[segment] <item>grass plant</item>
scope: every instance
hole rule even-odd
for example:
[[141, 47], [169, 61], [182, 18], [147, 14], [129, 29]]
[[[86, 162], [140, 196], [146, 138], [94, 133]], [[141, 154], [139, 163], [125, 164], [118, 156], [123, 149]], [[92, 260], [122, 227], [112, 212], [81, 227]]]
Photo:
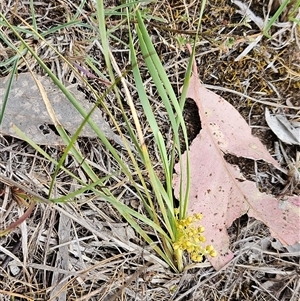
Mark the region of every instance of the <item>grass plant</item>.
[[[96, 3], [96, 20], [101, 40], [101, 47], [111, 85], [102, 96], [82, 77], [96, 101], [93, 108], [90, 112], [85, 112], [76, 99], [50, 69], [44, 61], [22, 37], [22, 32], [18, 27], [11, 25], [2, 14], [2, 24], [10, 28], [26, 50], [25, 53], [30, 53], [44, 71], [53, 81], [83, 117], [85, 119], [72, 138], [68, 135], [56, 117], [44, 88], [36, 77], [35, 80], [54, 125], [66, 146], [59, 161], [54, 160], [17, 128], [16, 132], [36, 150], [56, 165], [49, 191], [49, 197], [52, 202], [65, 202], [74, 200], [77, 196], [87, 191], [91, 191], [114, 206], [122, 216], [174, 271], [183, 271], [183, 251], [191, 249], [180, 243], [185, 227], [182, 226], [187, 217], [187, 208], [189, 197], [189, 166], [187, 158], [186, 170], [187, 179], [181, 179], [180, 197], [178, 202], [173, 198], [172, 179], [174, 165], [177, 159], [181, 163], [181, 149], [179, 132], [183, 132], [184, 147], [188, 150], [188, 137], [182, 113], [186, 97], [194, 54], [194, 48], [189, 62], [185, 77], [183, 91], [179, 100], [175, 93], [166, 73], [153, 45], [144, 23], [145, 16], [139, 6], [138, 2], [129, 2], [121, 6], [124, 13], [123, 19], [127, 22], [129, 38], [128, 44], [133, 75], [139, 99], [155, 142], [163, 168], [164, 180], [160, 179], [151, 160], [143, 132], [143, 126], [140, 122], [136, 108], [126, 81], [127, 73], [121, 72], [110, 49], [103, 2], [99, 0]], [[147, 216], [138, 212], [123, 204], [121, 200], [115, 196], [105, 184], [113, 175], [109, 174], [102, 178], [97, 176], [88, 162], [84, 158], [76, 143], [83, 127], [87, 122], [113, 157], [119, 169], [114, 171], [114, 175], [123, 175], [127, 182], [133, 187], [147, 211]], [[158, 95], [166, 110], [171, 126], [172, 147], [168, 149], [162, 135], [146, 91], [142, 77], [140, 73], [137, 54], [140, 50], [150, 76], [157, 89]], [[92, 120], [93, 111], [100, 106], [110, 117], [112, 122], [123, 140], [130, 164], [126, 164], [107, 138]], [[82, 187], [76, 191], [68, 194], [59, 199], [51, 198], [57, 174], [62, 170], [72, 176]], [[123, 116], [132, 144], [125, 139], [116, 119], [111, 114], [104, 101], [106, 94], [113, 92]], [[63, 166], [68, 153], [72, 155], [87, 175], [88, 181], [84, 182], [74, 174], [67, 171]], [[33, 25], [29, 24], [20, 17], [16, 16], [26, 29], [26, 33], [47, 43], [45, 39], [47, 32], [40, 34], [37, 25], [32, 0], [30, 6], [33, 16]], [[130, 108], [131, 116], [126, 115], [117, 84], [121, 83], [124, 90], [126, 101]], [[23, 50], [15, 49], [16, 53], [14, 67], [11, 74], [12, 79], [19, 59], [26, 61]], [[60, 59], [76, 72], [74, 66], [49, 43], [48, 47], [58, 55]], [[141, 227], [139, 223], [144, 223], [156, 233], [156, 239], [151, 236]], [[214, 255], [212, 248], [209, 252], [204, 251], [197, 254], [194, 249], [194, 258], [199, 258], [203, 255]], [[102, 74], [97, 65], [89, 60], [89, 65], [96, 74]], [[76, 25], [76, 21], [73, 17], [63, 28]], [[137, 34], [137, 40], [130, 34], [133, 23]], [[199, 233], [203, 241], [203, 228]], [[133, 125], [129, 122], [129, 117], [133, 118]], [[55, 30], [59, 31], [63, 27], [57, 26]], [[6, 90], [9, 95], [10, 84]], [[203, 1], [201, 15], [205, 5]], [[198, 29], [201, 22], [200, 15]], [[132, 177], [134, 173], [138, 178]], [[196, 242], [200, 244], [201, 239]]]
[[[158, 253], [173, 270], [182, 271], [184, 267], [182, 260], [184, 250], [192, 254], [192, 258], [199, 261], [203, 255], [216, 256], [212, 246], [202, 247], [191, 247], [191, 240], [193, 246], [205, 241], [202, 228], [195, 228], [191, 224], [200, 218], [186, 216], [189, 197], [189, 161], [187, 157], [186, 169], [186, 179], [181, 179], [180, 196], [178, 202], [174, 198], [172, 186], [172, 178], [175, 161], [181, 162], [181, 144], [178, 132], [183, 132], [184, 148], [188, 150], [188, 140], [186, 128], [182, 114], [191, 72], [191, 67], [195, 52], [195, 46], [190, 58], [181, 95], [179, 99], [176, 95], [154, 47], [145, 25], [144, 20], [151, 18], [140, 6], [139, 1], [129, 1], [112, 10], [105, 11], [103, 1], [97, 0], [96, 4], [95, 23], [99, 30], [100, 45], [109, 77], [109, 81], [105, 79], [106, 83], [112, 83], [101, 96], [82, 76], [82, 81], [86, 84], [96, 100], [93, 109], [89, 112], [84, 111], [76, 99], [29, 44], [21, 36], [25, 34], [44, 41], [51, 50], [57, 54], [64, 63], [77, 72], [72, 62], [62, 55], [50, 44], [44, 39], [48, 35], [75, 26], [90, 28], [92, 25], [83, 24], [77, 19], [84, 4], [84, 0], [80, 5], [76, 14], [69, 19], [67, 23], [56, 26], [40, 33], [36, 19], [33, 0], [29, 2], [32, 15], [32, 24], [29, 24], [19, 16], [16, 16], [23, 26], [14, 26], [2, 15], [1, 24], [11, 29], [22, 44], [18, 50], [3, 32], [2, 39], [15, 53], [11, 60], [1, 63], [2, 67], [13, 66], [7, 69], [10, 73], [10, 78], [0, 115], [0, 121], [2, 120], [13, 77], [16, 72], [19, 61], [23, 60], [29, 66], [24, 55], [30, 53], [33, 57], [83, 117], [84, 121], [72, 137], [68, 135], [56, 117], [46, 93], [40, 82], [35, 79], [50, 116], [56, 129], [66, 145], [65, 149], [59, 161], [54, 161], [39, 147], [16, 127], [16, 132], [35, 149], [56, 165], [50, 186], [49, 193], [50, 199], [58, 173], [63, 170], [73, 177], [82, 187], [76, 191], [58, 199], [52, 199], [53, 202], [66, 202], [70, 201], [86, 191], [90, 191], [112, 204], [143, 239]], [[86, 162], [76, 142], [86, 122], [90, 125], [95, 133], [111, 154], [120, 169], [114, 171], [114, 175], [123, 175], [135, 190], [147, 211], [147, 216], [139, 213], [125, 205], [104, 185], [113, 175], [107, 174], [103, 179], [97, 176], [88, 162]], [[121, 72], [110, 49], [109, 38], [119, 40], [114, 34], [114, 28], [107, 32], [106, 21], [106, 16], [116, 13], [117, 9], [123, 19], [118, 26], [127, 25], [129, 39], [128, 43], [129, 57], [138, 97], [158, 150], [160, 160], [162, 164], [164, 177], [163, 182], [158, 176], [150, 156], [143, 132], [143, 126], [139, 119], [135, 104], [126, 81], [127, 72]], [[140, 51], [149, 74], [156, 87], [160, 99], [165, 107], [171, 126], [172, 147], [168, 150], [150, 103], [139, 68], [137, 55]], [[122, 139], [131, 165], [125, 163], [116, 150], [107, 138], [92, 120], [93, 111], [99, 107], [106, 111]], [[114, 118], [104, 100], [107, 94], [113, 92], [123, 116], [132, 144], [128, 143], [118, 125], [119, 121]], [[82, 168], [88, 177], [88, 181], [84, 182], [74, 174], [63, 168], [66, 158], [70, 153]], [[268, 35], [269, 30], [291, 1], [284, 1], [264, 29], [264, 34]], [[119, 82], [124, 88], [126, 101], [130, 108], [131, 116], [126, 115], [118, 86]], [[103, 73], [95, 61], [87, 56], [85, 61], [95, 73], [103, 78]], [[150, 237], [140, 225], [140, 221], [146, 224], [157, 234], [157, 241]], [[197, 32], [199, 32], [202, 16], [206, 2], [202, 1]], [[132, 23], [137, 34], [137, 38], [131, 35]], [[193, 232], [196, 236], [189, 240], [188, 234]], [[133, 117], [133, 124], [129, 122], [129, 117]], [[294, 11], [299, 4], [299, 0], [295, 5]], [[138, 180], [131, 175], [137, 174]]]
[[[275, 1], [270, 15], [270, 5], [263, 1], [249, 1], [244, 5], [265, 25], [257, 27], [237, 5], [238, 1], [213, 0], [207, 1], [111, 1], [89, 0], [37, 2], [31, 1], [3, 1], [0, 5], [0, 71], [7, 84], [0, 110], [0, 124], [8, 109], [13, 81], [19, 73], [28, 71], [50, 78], [84, 118], [83, 123], [72, 136], [64, 128], [51, 107], [51, 99], [36, 77], [36, 85], [58, 132], [64, 142], [64, 146], [38, 145], [22, 132], [22, 128], [12, 127], [20, 139], [0, 132], [0, 275], [1, 296], [30, 300], [126, 300], [186, 300], [192, 295], [195, 300], [235, 299], [260, 300], [299, 300], [299, 280], [294, 272], [298, 254], [286, 250], [271, 243], [269, 229], [257, 220], [243, 218], [234, 222], [229, 229], [231, 248], [236, 256], [227, 267], [216, 272], [208, 261], [199, 263], [204, 257], [216, 255], [212, 246], [205, 244], [205, 233], [201, 225], [201, 214], [187, 215], [189, 191], [183, 178], [179, 200], [174, 199], [172, 188], [173, 165], [182, 159], [182, 149], [187, 149], [187, 130], [190, 143], [200, 131], [198, 111], [193, 101], [185, 99], [191, 67], [192, 59], [196, 59], [200, 77], [206, 87], [217, 91], [242, 114], [258, 136], [272, 153], [276, 136], [270, 137], [263, 115], [265, 105], [282, 114], [280, 108], [296, 120], [299, 107], [299, 1]], [[123, 143], [118, 145], [94, 123], [93, 116], [98, 109]], [[65, 83], [77, 83], [81, 92], [86, 93], [86, 101], [95, 104], [91, 111], [84, 110], [75, 94], [71, 94]], [[255, 166], [259, 176], [256, 180], [270, 193], [276, 176], [265, 173], [259, 161]], [[88, 124], [93, 130], [96, 138], [81, 138], [82, 128]], [[295, 158], [295, 147], [281, 145], [280, 149], [286, 152], [285, 157]], [[253, 179], [253, 166], [245, 164], [242, 172]], [[194, 45], [190, 61], [185, 52], [187, 43]], [[181, 166], [184, 175], [190, 173], [188, 166]], [[183, 83], [182, 94], [178, 96], [174, 91], [179, 91]], [[255, 47], [244, 52], [252, 42]], [[274, 277], [280, 275], [280, 284]]]

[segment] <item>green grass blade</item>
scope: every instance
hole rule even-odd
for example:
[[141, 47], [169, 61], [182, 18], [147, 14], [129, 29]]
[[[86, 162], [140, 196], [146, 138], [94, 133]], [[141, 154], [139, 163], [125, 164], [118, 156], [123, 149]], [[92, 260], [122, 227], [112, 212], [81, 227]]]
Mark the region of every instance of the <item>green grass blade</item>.
[[3, 100], [3, 102], [0, 113], [0, 127], [1, 125], [3, 120], [4, 114], [8, 99], [12, 84], [17, 68], [19, 60], [17, 58], [14, 62], [7, 85], [7, 86]]
[[35, 15], [34, 2], [33, 0], [30, 0], [29, 4], [30, 6], [31, 15], [32, 21], [32, 25], [36, 32], [37, 31], [38, 31], [36, 19]]
[[271, 38], [271, 37], [268, 32], [270, 28], [271, 28], [278, 18], [286, 8], [290, 1], [291, 0], [284, 0], [280, 6], [272, 17], [267, 24], [263, 31], [263, 33], [266, 37]]

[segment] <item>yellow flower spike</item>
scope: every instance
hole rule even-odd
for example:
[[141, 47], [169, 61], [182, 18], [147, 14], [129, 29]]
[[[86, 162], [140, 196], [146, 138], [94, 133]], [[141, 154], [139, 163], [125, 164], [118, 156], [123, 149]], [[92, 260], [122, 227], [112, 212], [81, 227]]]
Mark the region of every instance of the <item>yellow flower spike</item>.
[[202, 219], [202, 213], [194, 214], [184, 219], [178, 220], [179, 210], [175, 210], [174, 212], [176, 216], [177, 240], [173, 245], [174, 252], [174, 256], [177, 260], [179, 265], [183, 270], [183, 265], [182, 258], [184, 251], [190, 254], [191, 260], [195, 262], [199, 262], [203, 261], [204, 256], [209, 256], [213, 257], [217, 256], [217, 252], [214, 249], [212, 245], [203, 246], [202, 243], [206, 241], [206, 237], [202, 234], [205, 229], [203, 226], [195, 226], [192, 224], [198, 220]]

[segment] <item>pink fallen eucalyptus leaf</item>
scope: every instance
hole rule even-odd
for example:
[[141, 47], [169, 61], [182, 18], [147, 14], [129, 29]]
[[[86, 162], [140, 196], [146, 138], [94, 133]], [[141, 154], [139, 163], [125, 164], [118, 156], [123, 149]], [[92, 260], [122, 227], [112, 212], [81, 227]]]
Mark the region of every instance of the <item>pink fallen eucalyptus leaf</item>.
[[[194, 63], [193, 72], [188, 91], [187, 97], [194, 99], [198, 107], [202, 126], [200, 133], [193, 141], [189, 151], [191, 179], [191, 185], [188, 215], [200, 212], [204, 214], [201, 223], [205, 228], [205, 234], [208, 244], [212, 244], [218, 252], [218, 256], [214, 258], [208, 258], [216, 269], [220, 269], [234, 257], [229, 248], [229, 237], [226, 229], [239, 217], [245, 213], [261, 221], [268, 226], [273, 237], [279, 239], [283, 245], [292, 245], [300, 241], [299, 220], [300, 222], [299, 197], [288, 197], [283, 201], [259, 191], [255, 183], [245, 179], [237, 166], [227, 163], [223, 154], [230, 154], [255, 160], [263, 160], [278, 167], [278, 163], [274, 160], [260, 141], [251, 134], [251, 129], [235, 108], [221, 97], [206, 89], [199, 81], [196, 67]], [[181, 175], [180, 167], [178, 163], [175, 167], [174, 182], [175, 195], [179, 196], [180, 176], [186, 178], [184, 167]], [[183, 167], [187, 159], [184, 154], [183, 159]]]

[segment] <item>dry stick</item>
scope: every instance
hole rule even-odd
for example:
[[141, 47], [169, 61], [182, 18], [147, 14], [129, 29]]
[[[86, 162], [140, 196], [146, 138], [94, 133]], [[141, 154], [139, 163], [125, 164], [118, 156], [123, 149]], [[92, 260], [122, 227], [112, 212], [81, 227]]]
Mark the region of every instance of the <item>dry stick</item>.
[[245, 94], [231, 89], [218, 86], [211, 85], [207, 84], [204, 84], [205, 87], [209, 89], [218, 90], [226, 92], [232, 93], [250, 100], [254, 102], [260, 103], [266, 105], [281, 108], [285, 108], [289, 109], [300, 110], [300, 106], [292, 106], [284, 105], [276, 103], [269, 101], [259, 100], [250, 96], [246, 95]]
[[[0, 268], [5, 269], [10, 261], [12, 260], [11, 256], [7, 255], [6, 256], [1, 264]], [[16, 243], [15, 243], [11, 252], [13, 254], [15, 254], [19, 249], [21, 245], [21, 239], [19, 238]]]
[[32, 198], [33, 200], [38, 201], [44, 203], [51, 204], [53, 203], [49, 200], [33, 192], [29, 189], [13, 180], [1, 174], [0, 175], [0, 182], [1, 182], [11, 187], [16, 187], [20, 189], [21, 191], [25, 192], [28, 196]]

